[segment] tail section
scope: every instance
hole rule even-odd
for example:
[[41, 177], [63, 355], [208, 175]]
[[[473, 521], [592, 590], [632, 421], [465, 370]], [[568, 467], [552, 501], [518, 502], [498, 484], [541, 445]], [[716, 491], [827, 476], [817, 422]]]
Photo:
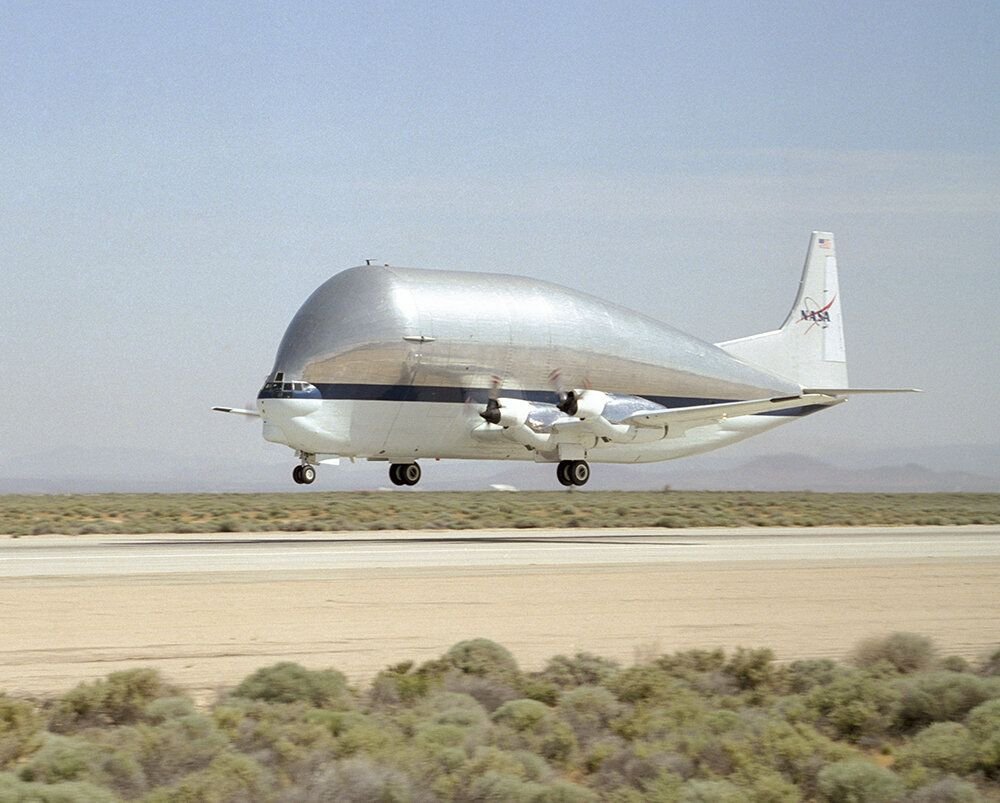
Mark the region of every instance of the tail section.
[[848, 388], [846, 356], [834, 239], [830, 232], [813, 232], [810, 242], [796, 300], [787, 318], [778, 330], [717, 344], [721, 348], [750, 364], [791, 380], [806, 388]]

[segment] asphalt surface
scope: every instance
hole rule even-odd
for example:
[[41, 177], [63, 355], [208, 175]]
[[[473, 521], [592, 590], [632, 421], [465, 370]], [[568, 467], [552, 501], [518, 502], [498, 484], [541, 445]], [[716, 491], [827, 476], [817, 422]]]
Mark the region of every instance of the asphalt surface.
[[291, 572], [358, 569], [445, 567], [591, 566], [595, 565], [801, 561], [957, 559], [1000, 558], [1000, 526], [971, 527], [764, 529], [758, 528], [686, 530], [508, 530], [436, 533], [234, 534], [138, 536], [30, 537], [0, 541], [0, 578], [183, 574], [213, 572]]

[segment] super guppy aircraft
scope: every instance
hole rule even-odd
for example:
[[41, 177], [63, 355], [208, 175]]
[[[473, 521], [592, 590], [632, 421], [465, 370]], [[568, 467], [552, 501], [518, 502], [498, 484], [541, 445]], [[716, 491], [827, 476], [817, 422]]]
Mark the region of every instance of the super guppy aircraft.
[[299, 460], [292, 477], [300, 485], [315, 482], [317, 465], [343, 457], [387, 462], [392, 483], [413, 486], [421, 479], [420, 458], [523, 460], [555, 464], [557, 480], [565, 486], [587, 484], [591, 463], [636, 463], [660, 461], [717, 449], [845, 401], [847, 395], [905, 389], [849, 389], [834, 239], [829, 232], [812, 232], [796, 301], [780, 329], [712, 345], [647, 316], [560, 285], [519, 276], [364, 265], [335, 274], [307, 299], [289, 325], [253, 411], [218, 406], [214, 410], [261, 418], [264, 439], [291, 447]]

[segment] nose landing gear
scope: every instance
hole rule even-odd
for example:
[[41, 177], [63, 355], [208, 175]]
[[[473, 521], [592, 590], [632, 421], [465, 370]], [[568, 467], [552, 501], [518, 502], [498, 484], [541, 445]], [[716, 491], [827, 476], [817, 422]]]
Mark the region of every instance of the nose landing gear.
[[390, 465], [389, 476], [392, 483], [398, 486], [406, 485], [411, 486], [416, 485], [420, 480], [422, 474], [420, 466], [416, 463], [395, 464], [395, 463]]
[[590, 470], [587, 462], [580, 460], [564, 460], [559, 462], [557, 469], [557, 478], [562, 485], [567, 486], [582, 486], [586, 484], [590, 477]]

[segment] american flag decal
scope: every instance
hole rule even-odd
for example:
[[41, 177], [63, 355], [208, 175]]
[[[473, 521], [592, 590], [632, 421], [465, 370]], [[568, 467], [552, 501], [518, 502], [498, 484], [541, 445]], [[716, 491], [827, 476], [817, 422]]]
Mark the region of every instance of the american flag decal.
[[831, 248], [832, 242], [830, 239], [824, 238], [818, 238], [818, 244], [820, 248], [829, 250]]

